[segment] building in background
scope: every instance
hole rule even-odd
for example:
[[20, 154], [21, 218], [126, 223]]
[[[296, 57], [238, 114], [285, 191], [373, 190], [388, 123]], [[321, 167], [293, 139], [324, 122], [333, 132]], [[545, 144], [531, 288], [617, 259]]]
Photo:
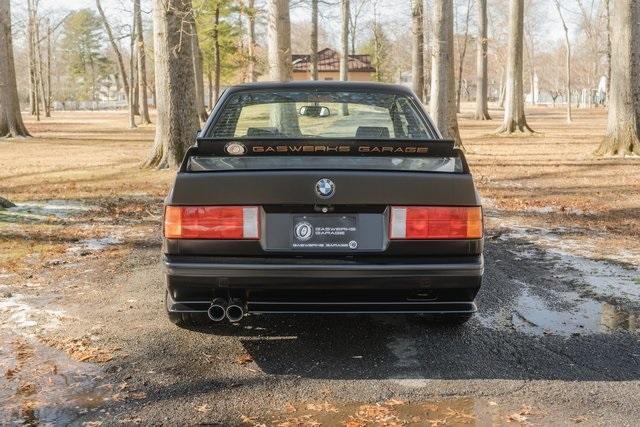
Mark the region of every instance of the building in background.
[[[339, 80], [340, 56], [338, 52], [330, 48], [326, 48], [318, 51], [318, 80]], [[364, 54], [358, 54], [354, 55], [349, 55], [348, 68], [348, 79], [351, 81], [372, 81], [375, 69], [372, 65], [370, 55]], [[310, 68], [311, 64], [309, 54], [292, 54], [293, 68], [293, 80], [309, 80], [311, 76]]]

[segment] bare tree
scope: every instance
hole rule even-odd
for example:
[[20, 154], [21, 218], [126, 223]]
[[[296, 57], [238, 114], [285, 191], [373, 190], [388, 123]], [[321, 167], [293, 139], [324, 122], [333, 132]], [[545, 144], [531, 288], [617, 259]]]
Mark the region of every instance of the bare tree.
[[[340, 81], [347, 81], [349, 78], [348, 74], [349, 60], [349, 23], [350, 9], [349, 0], [341, 0], [341, 39], [340, 62]], [[341, 114], [344, 116], [349, 115], [348, 104], [344, 103], [341, 103]]]
[[132, 17], [133, 21], [131, 26], [130, 43], [130, 59], [129, 63], [130, 69], [130, 78], [129, 82], [130, 88], [129, 101], [129, 128], [136, 128], [135, 118], [136, 112], [135, 102], [137, 95], [135, 89], [136, 86], [135, 81], [135, 60], [136, 62], [135, 54], [136, 32], [136, 17], [135, 12]]
[[194, 70], [194, 78], [197, 114], [200, 121], [205, 122], [208, 117], [207, 111], [205, 107], [204, 96], [205, 98], [204, 89], [203, 58], [202, 52], [200, 48], [198, 32], [195, 20], [190, 21], [190, 34], [193, 66]]
[[[256, 60], [256, 54], [255, 52], [257, 43], [256, 42], [256, 34], [255, 29], [256, 23], [257, 9], [255, 6], [255, 0], [248, 0], [248, 8], [247, 13], [249, 25], [248, 26], [249, 39], [248, 54], [249, 66], [248, 73], [250, 82], [254, 82], [257, 81]], [[215, 101], [212, 101], [212, 107]]]
[[123, 83], [124, 91], [128, 101], [130, 93], [129, 84], [123, 58], [118, 45], [114, 36], [110, 25], [102, 8], [101, 0], [96, 0], [96, 6], [98, 11], [100, 15], [111, 46], [113, 50], [117, 60], [119, 72]]
[[[292, 68], [291, 37], [291, 27], [289, 11], [289, 0], [268, 0], [268, 25], [267, 29], [268, 49], [269, 75], [271, 80], [283, 82], [291, 80]], [[294, 103], [278, 103], [271, 109], [270, 116], [271, 125], [288, 134], [299, 134], [298, 118]]]
[[488, 109], [488, 63], [487, 52], [488, 48], [487, 29], [487, 0], [477, 0], [478, 16], [478, 34], [476, 42], [476, 77], [477, 81], [476, 94], [476, 108], [474, 116], [475, 120], [491, 120]]
[[13, 137], [26, 137], [30, 135], [25, 126], [22, 119], [17, 88], [12, 39], [10, 1], [8, 0], [0, 0], [0, 136]]
[[364, 7], [369, 3], [369, 0], [350, 0], [349, 27], [349, 31], [351, 38], [350, 42], [351, 44], [351, 51], [352, 55], [356, 55], [356, 39], [359, 19], [365, 9]]
[[349, 0], [341, 0], [341, 33], [340, 66], [340, 81], [348, 81], [349, 48], [349, 21], [350, 11]]
[[187, 27], [192, 11], [191, 0], [154, 0], [154, 46], [157, 117], [154, 145], [145, 165], [149, 167], [165, 168], [167, 167], [178, 167], [188, 147], [192, 142], [199, 126], [195, 102], [195, 93], [191, 45]]
[[524, 0], [510, 0], [510, 22], [509, 26], [510, 30], [507, 67], [505, 105], [505, 112], [502, 126], [496, 131], [501, 134], [511, 134], [515, 132], [521, 132], [532, 133], [533, 131], [528, 125], [526, 121], [524, 109], [523, 78], [523, 42]]
[[596, 155], [611, 155], [615, 156], [640, 155], [640, 24], [640, 2], [625, 0], [611, 0], [611, 37], [612, 55], [607, 134], [596, 151]]
[[567, 123], [572, 123], [571, 100], [571, 47], [569, 37], [569, 33], [567, 25], [563, 16], [559, 0], [554, 0], [555, 5], [560, 19], [563, 27], [565, 38], [566, 60], [565, 68], [566, 74], [566, 94], [567, 98], [566, 109], [567, 107], [566, 115], [566, 119]]
[[462, 146], [458, 126], [455, 102], [454, 62], [453, 41], [453, 0], [435, 0], [433, 7], [433, 46], [431, 80], [430, 112], [436, 126], [444, 137], [455, 141], [457, 146]]
[[412, 0], [411, 4], [412, 14], [412, 87], [414, 92], [420, 99], [424, 101], [423, 95], [424, 85], [424, 34], [423, 23], [424, 19], [423, 14], [423, 0]]
[[430, 95], [431, 67], [432, 49], [431, 50], [432, 28], [432, 13], [425, 8], [428, 7], [429, 3], [425, 1], [425, 5], [423, 5], [423, 78], [424, 82], [422, 90], [422, 99], [424, 103], [428, 102]]
[[606, 76], [607, 80], [606, 85], [606, 104], [608, 104], [609, 94], [610, 90], [611, 72], [612, 54], [611, 35], [610, 12], [610, 0], [605, 0], [606, 25], [607, 29], [606, 48], [607, 72]]
[[471, 6], [471, 0], [467, 0], [466, 16], [465, 21], [465, 26], [464, 35], [462, 39], [462, 45], [459, 49], [458, 74], [457, 82], [456, 99], [456, 111], [460, 113], [462, 79], [463, 81], [462, 76], [468, 41], [469, 31], [469, 26]]
[[[219, 32], [220, 20], [220, 5], [217, 1], [215, 5], [214, 16], [213, 37], [214, 59], [214, 85], [213, 96], [211, 102], [213, 108], [219, 97], [220, 89], [221, 67], [220, 41], [219, 37], [220, 31]], [[255, 76], [255, 68], [251, 73]]]
[[136, 42], [138, 66], [138, 79], [140, 90], [140, 103], [142, 107], [141, 116], [142, 122], [145, 124], [150, 124], [151, 122], [149, 114], [148, 101], [148, 94], [146, 68], [146, 55], [142, 21], [142, 16], [140, 4], [140, 0], [134, 0], [134, 14], [136, 18], [136, 28], [137, 42]]
[[318, 12], [318, 0], [311, 0], [311, 22], [310, 45], [310, 64], [311, 80], [318, 80]]

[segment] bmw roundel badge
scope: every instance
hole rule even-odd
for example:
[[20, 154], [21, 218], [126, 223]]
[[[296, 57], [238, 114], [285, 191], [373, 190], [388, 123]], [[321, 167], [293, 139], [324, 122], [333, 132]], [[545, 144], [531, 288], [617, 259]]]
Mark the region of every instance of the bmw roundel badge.
[[330, 198], [334, 195], [335, 191], [335, 184], [329, 178], [324, 178], [319, 180], [316, 184], [315, 189], [317, 195], [322, 198]]

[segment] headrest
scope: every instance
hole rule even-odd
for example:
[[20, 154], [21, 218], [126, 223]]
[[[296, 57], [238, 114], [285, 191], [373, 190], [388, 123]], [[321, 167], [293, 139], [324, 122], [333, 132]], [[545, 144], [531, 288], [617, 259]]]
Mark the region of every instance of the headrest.
[[387, 139], [390, 137], [389, 128], [385, 127], [361, 126], [357, 128], [356, 134], [356, 138], [376, 138]]

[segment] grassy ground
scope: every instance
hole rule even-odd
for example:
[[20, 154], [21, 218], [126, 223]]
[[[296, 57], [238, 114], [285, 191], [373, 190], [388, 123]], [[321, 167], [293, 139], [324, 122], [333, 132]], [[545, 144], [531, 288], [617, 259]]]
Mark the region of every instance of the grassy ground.
[[[44, 203], [51, 200], [69, 200], [89, 206], [87, 211], [71, 220], [31, 210], [24, 214], [0, 213], [0, 269], [16, 269], [22, 260], [49, 253], [42, 262], [83, 238], [102, 237], [119, 223], [127, 234], [143, 223], [153, 231], [153, 218], [159, 218], [159, 202], [168, 190], [174, 172], [146, 170], [139, 168], [152, 143], [154, 129], [152, 125], [128, 130], [126, 112], [58, 112], [38, 123], [26, 116], [27, 125], [35, 138], [0, 141], [0, 195], [19, 203]], [[529, 122], [537, 133], [533, 136], [498, 137], [493, 134], [501, 112], [493, 110], [494, 121], [476, 121], [469, 119], [471, 105], [467, 105], [460, 118], [461, 132], [475, 178], [488, 207], [501, 210], [500, 219], [524, 226], [561, 229], [567, 239], [573, 239], [576, 247], [587, 248], [592, 256], [638, 262], [640, 225], [640, 159], [596, 159], [592, 155], [604, 133], [606, 114], [603, 110], [576, 110], [573, 124], [565, 124], [564, 110], [545, 107], [527, 108]]]

